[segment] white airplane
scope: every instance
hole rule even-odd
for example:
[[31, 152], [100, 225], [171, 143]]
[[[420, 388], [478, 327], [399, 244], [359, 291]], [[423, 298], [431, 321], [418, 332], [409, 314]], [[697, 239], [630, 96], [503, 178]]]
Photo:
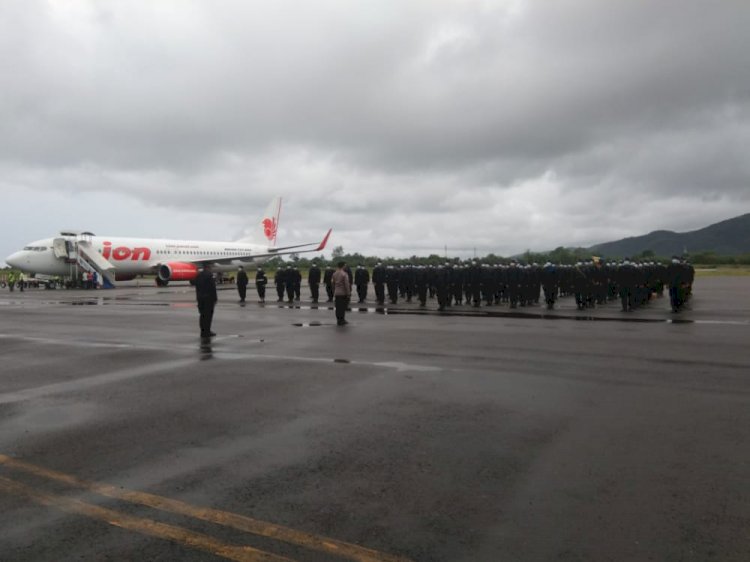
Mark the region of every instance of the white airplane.
[[281, 208], [281, 198], [276, 198], [271, 202], [258, 226], [259, 233], [268, 243], [260, 244], [245, 238], [234, 242], [167, 240], [96, 236], [89, 232], [62, 231], [59, 237], [43, 239], [31, 243], [4, 260], [8, 265], [32, 275], [72, 276], [80, 271], [99, 272], [112, 286], [117, 281], [129, 280], [144, 274], [155, 274], [157, 286], [165, 286], [171, 281], [194, 280], [203, 264], [212, 264], [215, 271], [225, 272], [236, 270], [239, 265], [260, 264], [271, 258], [286, 254], [323, 251], [333, 229], [328, 230], [322, 241], [283, 247], [275, 246]]

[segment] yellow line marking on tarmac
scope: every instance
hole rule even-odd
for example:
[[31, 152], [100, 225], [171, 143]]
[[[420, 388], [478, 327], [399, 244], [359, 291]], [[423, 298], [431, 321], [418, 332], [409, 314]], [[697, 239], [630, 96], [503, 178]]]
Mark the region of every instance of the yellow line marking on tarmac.
[[0, 465], [91, 491], [103, 496], [153, 508], [163, 511], [186, 516], [292, 544], [313, 550], [346, 558], [359, 562], [412, 562], [407, 558], [383, 553], [353, 544], [296, 530], [233, 513], [204, 507], [198, 507], [179, 501], [143, 492], [131, 491], [106, 484], [85, 481], [73, 476], [38, 466], [0, 454]]
[[206, 535], [144, 518], [140, 518], [65, 497], [41, 492], [27, 485], [0, 476], [0, 490], [20, 496], [24, 496], [40, 504], [57, 508], [65, 512], [103, 521], [114, 526], [182, 544], [190, 548], [205, 551], [217, 556], [240, 562], [295, 562], [291, 559], [272, 554], [247, 546], [236, 546], [228, 545]]

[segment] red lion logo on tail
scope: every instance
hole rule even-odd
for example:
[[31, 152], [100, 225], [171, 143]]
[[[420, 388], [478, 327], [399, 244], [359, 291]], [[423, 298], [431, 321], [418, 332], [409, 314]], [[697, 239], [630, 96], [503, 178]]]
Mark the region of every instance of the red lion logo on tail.
[[275, 218], [264, 218], [262, 223], [264, 230], [264, 234], [269, 241], [274, 240], [276, 236], [277, 232], [277, 224]]

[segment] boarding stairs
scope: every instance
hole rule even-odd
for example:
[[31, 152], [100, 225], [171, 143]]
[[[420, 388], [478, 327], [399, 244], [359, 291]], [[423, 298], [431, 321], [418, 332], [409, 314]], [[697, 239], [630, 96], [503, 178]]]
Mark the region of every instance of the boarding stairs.
[[113, 288], [115, 284], [115, 267], [95, 249], [92, 243], [93, 234], [85, 232], [79, 233], [61, 232], [61, 238], [56, 238], [53, 242], [53, 249], [57, 258], [64, 259], [66, 263], [75, 265], [87, 272], [100, 274], [104, 288]]
[[90, 241], [78, 240], [77, 244], [78, 262], [84, 269], [89, 268], [100, 275], [103, 281], [104, 288], [113, 288], [115, 285], [115, 269], [113, 265], [96, 251]]

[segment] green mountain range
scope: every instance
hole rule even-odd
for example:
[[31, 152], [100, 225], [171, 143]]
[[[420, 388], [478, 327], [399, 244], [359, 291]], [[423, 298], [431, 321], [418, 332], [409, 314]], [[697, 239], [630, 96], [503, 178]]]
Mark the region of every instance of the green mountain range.
[[750, 213], [720, 222], [695, 231], [680, 233], [664, 230], [658, 230], [648, 234], [595, 245], [590, 248], [591, 252], [597, 255], [620, 258], [624, 257], [641, 255], [643, 251], [651, 251], [658, 256], [682, 255], [686, 250], [690, 255], [702, 252], [711, 252], [721, 255], [733, 256], [744, 254], [750, 254]]

